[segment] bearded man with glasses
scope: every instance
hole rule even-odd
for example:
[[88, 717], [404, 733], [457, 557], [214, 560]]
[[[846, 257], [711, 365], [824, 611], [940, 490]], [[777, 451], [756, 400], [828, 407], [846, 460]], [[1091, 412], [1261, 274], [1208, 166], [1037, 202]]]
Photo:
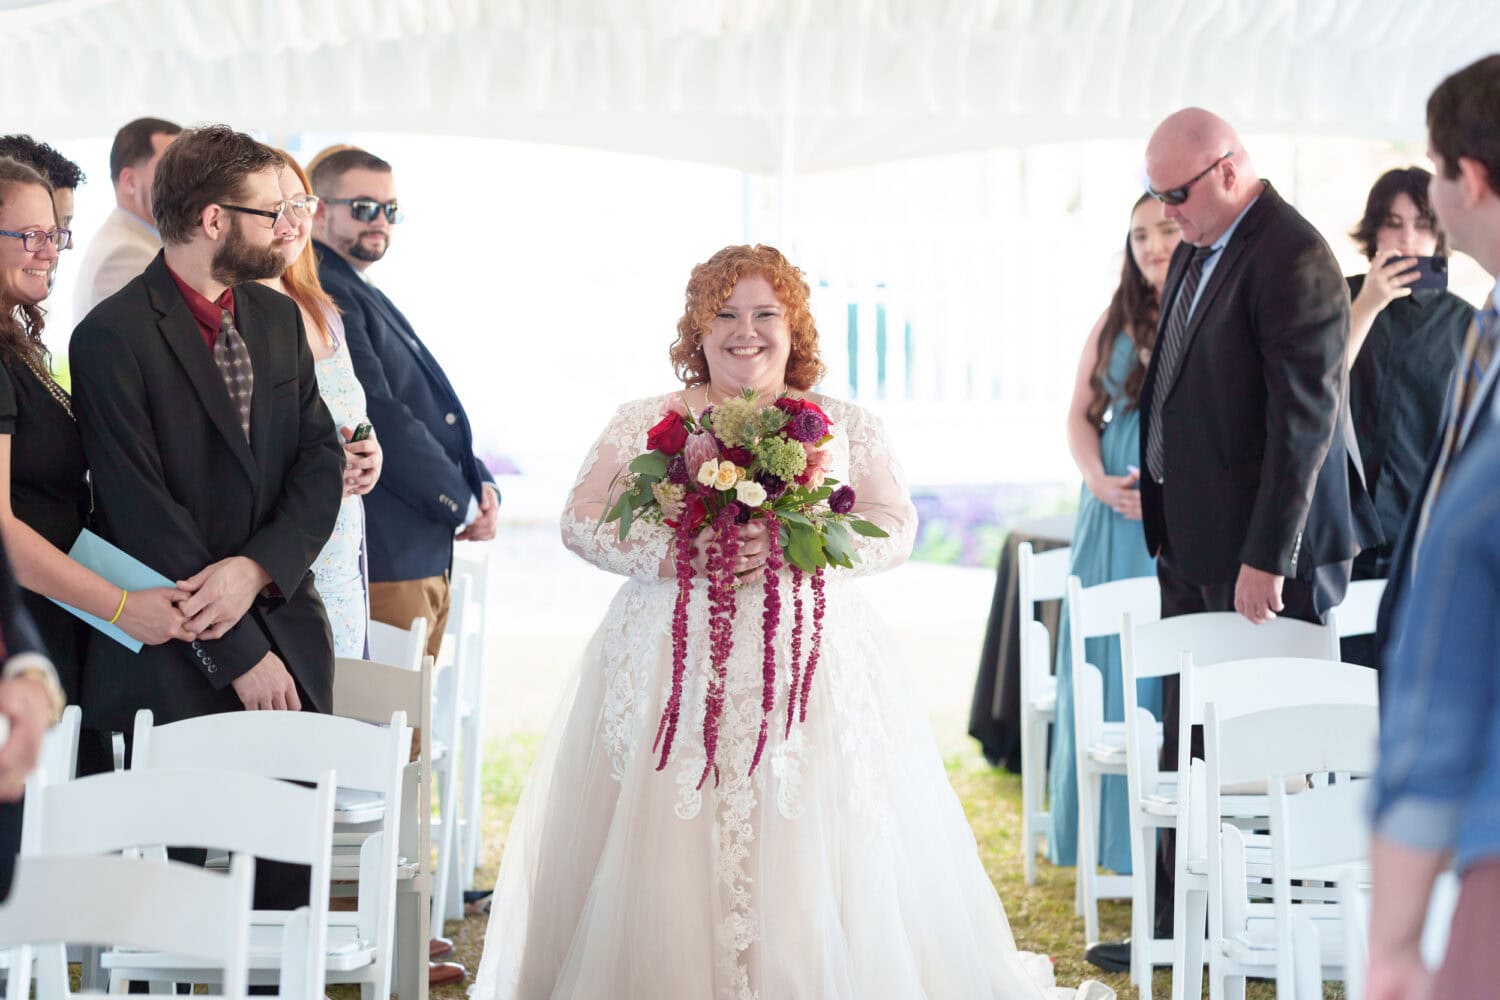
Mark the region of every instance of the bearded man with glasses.
[[[1156, 557], [1164, 617], [1211, 611], [1235, 611], [1257, 624], [1281, 616], [1319, 623], [1344, 596], [1355, 555], [1380, 541], [1379, 519], [1366, 493], [1348, 406], [1346, 350], [1350, 327], [1350, 301], [1339, 266], [1321, 235], [1256, 172], [1241, 139], [1227, 122], [1204, 109], [1186, 108], [1167, 117], [1150, 137], [1145, 156], [1148, 188], [1182, 230], [1182, 242], [1173, 257], [1164, 288], [1156, 344], [1141, 392], [1141, 503], [1148, 550]], [[1160, 837], [1156, 889], [1156, 934], [1170, 938], [1173, 927], [1173, 836]], [[1175, 770], [1178, 752], [1178, 678], [1163, 678], [1163, 769]], [[1114, 969], [1129, 954], [1113, 944], [1090, 948], [1090, 961]], [[1201, 733], [1194, 733], [1194, 754], [1201, 756]]]

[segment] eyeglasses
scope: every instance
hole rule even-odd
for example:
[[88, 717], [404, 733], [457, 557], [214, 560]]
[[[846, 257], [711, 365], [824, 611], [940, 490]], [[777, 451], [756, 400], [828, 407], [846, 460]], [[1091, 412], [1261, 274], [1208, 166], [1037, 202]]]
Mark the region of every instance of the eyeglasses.
[[319, 196], [313, 195], [302, 195], [290, 199], [285, 203], [294, 215], [303, 218], [310, 218], [314, 215], [321, 200]]
[[242, 206], [220, 203], [220, 207], [245, 214], [253, 215], [271, 219], [273, 229], [280, 225], [287, 212], [290, 204], [285, 201], [281, 201], [274, 210], [258, 209]]
[[0, 230], [0, 235], [16, 238], [22, 240], [24, 251], [31, 253], [39, 252], [48, 241], [59, 251], [70, 247], [72, 232], [68, 229], [57, 228], [51, 231], [34, 230], [23, 232]]
[[379, 213], [383, 211], [389, 224], [397, 224], [403, 221], [404, 215], [395, 199], [384, 204], [369, 198], [326, 198], [325, 202], [330, 205], [337, 204], [348, 205], [353, 219], [359, 222], [369, 222], [374, 220]]
[[1223, 154], [1212, 162], [1209, 166], [1180, 186], [1163, 191], [1158, 191], [1147, 185], [1147, 193], [1152, 197], [1165, 204], [1175, 206], [1183, 204], [1188, 198], [1193, 185], [1208, 174], [1222, 162], [1234, 155], [1232, 150]]

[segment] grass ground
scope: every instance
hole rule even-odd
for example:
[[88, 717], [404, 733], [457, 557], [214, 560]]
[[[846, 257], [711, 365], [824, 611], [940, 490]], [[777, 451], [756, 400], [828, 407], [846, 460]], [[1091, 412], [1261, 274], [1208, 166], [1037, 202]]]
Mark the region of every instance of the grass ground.
[[[945, 761], [948, 775], [966, 810], [985, 867], [1004, 902], [1019, 948], [1053, 955], [1059, 984], [1075, 984], [1085, 978], [1097, 978], [1113, 987], [1123, 1000], [1137, 997], [1125, 974], [1104, 975], [1082, 960], [1082, 920], [1073, 915], [1073, 871], [1040, 863], [1036, 885], [1025, 886], [1019, 851], [1020, 797], [1019, 776], [990, 768], [975, 749], [950, 752]], [[526, 773], [541, 741], [536, 734], [515, 735], [491, 747], [485, 767], [485, 837], [477, 885], [492, 886], [498, 866], [500, 846], [517, 804]], [[485, 917], [472, 915], [462, 922], [450, 922], [445, 929], [456, 945], [457, 957], [472, 972], [477, 969], [486, 926]], [[1107, 901], [1101, 904], [1101, 931], [1107, 940], [1122, 938], [1129, 932], [1129, 904]], [[432, 990], [433, 1000], [461, 1000], [471, 982]], [[1250, 983], [1247, 1000], [1272, 1000], [1276, 992], [1270, 983]], [[1153, 990], [1158, 998], [1171, 995], [1168, 971], [1157, 970]], [[1326, 998], [1341, 998], [1340, 987], [1327, 985]]]

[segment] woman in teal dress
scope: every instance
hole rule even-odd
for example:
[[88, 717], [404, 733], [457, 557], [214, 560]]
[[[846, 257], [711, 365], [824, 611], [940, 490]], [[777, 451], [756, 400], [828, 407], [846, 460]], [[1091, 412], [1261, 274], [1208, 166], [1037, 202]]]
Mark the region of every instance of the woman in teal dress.
[[[1094, 326], [1082, 353], [1068, 418], [1068, 445], [1084, 481], [1072, 544], [1072, 571], [1085, 587], [1125, 578], [1155, 576], [1154, 561], [1145, 549], [1139, 494], [1139, 393], [1154, 340], [1160, 296], [1172, 253], [1181, 239], [1176, 223], [1164, 217], [1162, 205], [1144, 194], [1134, 205], [1119, 284], [1109, 307]], [[1067, 613], [1064, 608], [1058, 636], [1056, 717], [1051, 753], [1049, 855], [1054, 865], [1076, 864], [1078, 812], [1073, 719], [1073, 685]], [[1103, 777], [1098, 860], [1103, 867], [1125, 875], [1131, 871], [1126, 782], [1122, 775]], [[1119, 639], [1110, 637], [1086, 640], [1086, 658], [1103, 673], [1105, 720], [1124, 719]], [[1141, 683], [1140, 705], [1159, 713], [1159, 681]]]

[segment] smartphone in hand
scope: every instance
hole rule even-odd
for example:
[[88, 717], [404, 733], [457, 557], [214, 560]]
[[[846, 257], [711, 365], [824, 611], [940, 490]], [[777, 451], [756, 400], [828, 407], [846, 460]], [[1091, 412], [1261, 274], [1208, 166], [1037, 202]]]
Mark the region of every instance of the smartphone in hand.
[[[1399, 258], [1403, 262], [1414, 265], [1418, 278], [1405, 287], [1412, 290], [1446, 290], [1448, 286], [1448, 258], [1444, 256], [1416, 256]], [[1406, 266], [1401, 273], [1408, 273], [1414, 268]]]
[[373, 432], [373, 426], [368, 422], [361, 422], [354, 430], [351, 439], [351, 443], [365, 440], [370, 437]]

